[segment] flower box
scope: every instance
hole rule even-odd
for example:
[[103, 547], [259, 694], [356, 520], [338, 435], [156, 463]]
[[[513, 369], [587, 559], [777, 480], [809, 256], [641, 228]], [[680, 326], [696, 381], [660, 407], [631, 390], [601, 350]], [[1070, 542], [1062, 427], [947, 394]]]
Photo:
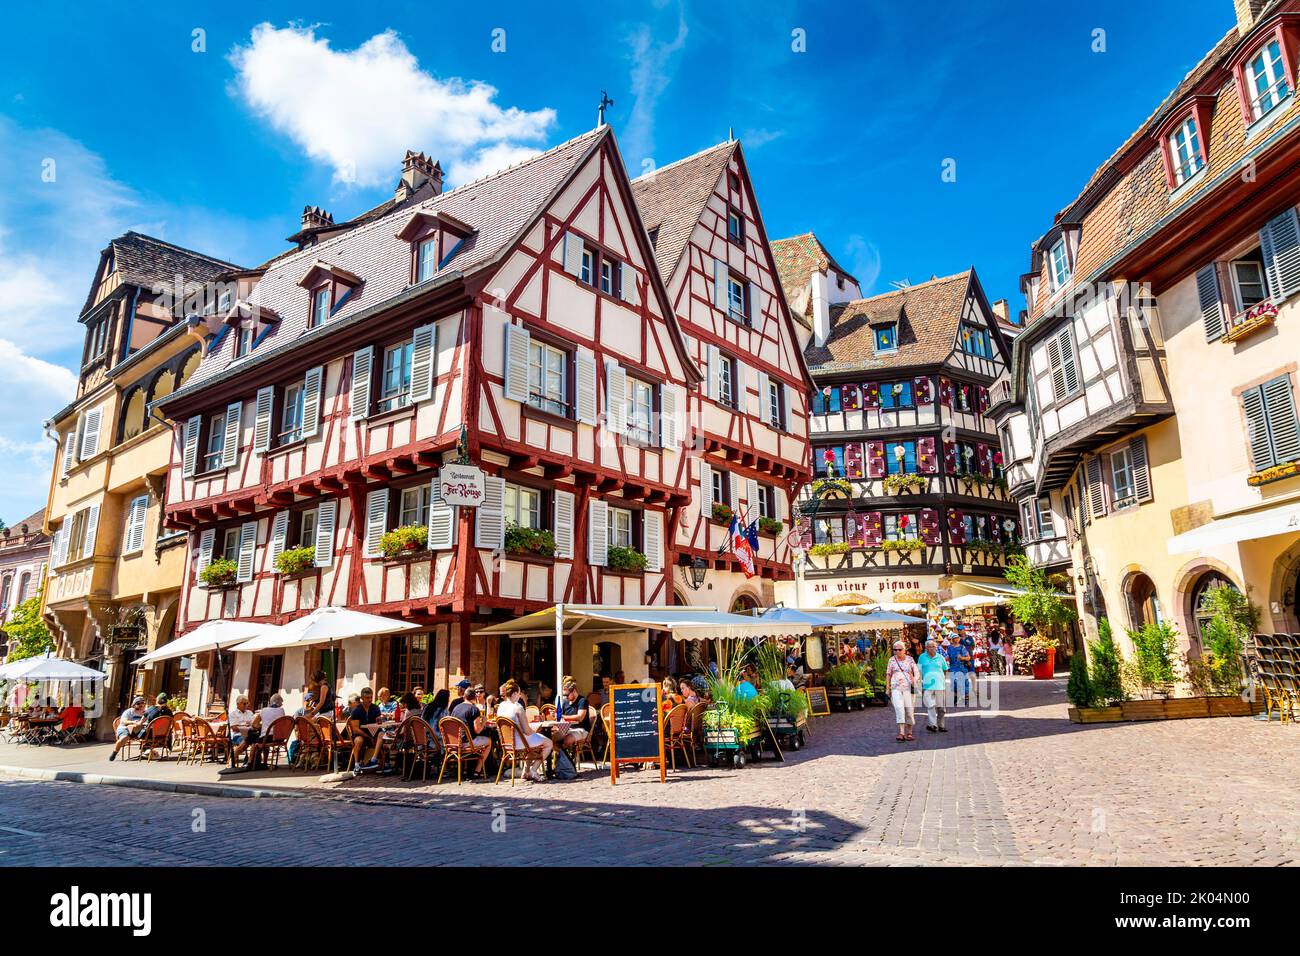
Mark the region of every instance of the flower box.
[[1109, 722], [1120, 722], [1123, 718], [1122, 708], [1118, 706], [1110, 706], [1108, 707], [1100, 707], [1082, 708], [1070, 707], [1068, 711], [1070, 720], [1075, 723], [1087, 724]]
[[1277, 307], [1272, 302], [1262, 302], [1231, 318], [1221, 340], [1226, 343], [1238, 341], [1274, 324], [1278, 313]]
[[1243, 699], [1239, 696], [1213, 696], [1206, 698], [1209, 717], [1228, 717], [1251, 716], [1253, 710], [1251, 701]]
[[1165, 716], [1169, 719], [1177, 719], [1206, 717], [1210, 715], [1206, 697], [1190, 697], [1188, 698], [1170, 698], [1165, 700]]
[[385, 558], [392, 559], [410, 553], [418, 552], [426, 548], [428, 530], [426, 525], [412, 525], [397, 528], [383, 534], [380, 540], [380, 549]]
[[1153, 699], [1151, 700], [1141, 700], [1125, 701], [1120, 704], [1123, 719], [1127, 721], [1158, 720], [1166, 718], [1165, 699]]

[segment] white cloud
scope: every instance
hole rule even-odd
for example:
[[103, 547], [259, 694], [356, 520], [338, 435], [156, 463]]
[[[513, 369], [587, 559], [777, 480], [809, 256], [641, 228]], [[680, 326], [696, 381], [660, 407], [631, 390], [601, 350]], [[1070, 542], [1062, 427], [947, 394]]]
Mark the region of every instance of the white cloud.
[[864, 296], [874, 295], [874, 288], [881, 272], [881, 261], [880, 252], [875, 243], [859, 234], [851, 234], [846, 241], [845, 249], [849, 262], [849, 269], [859, 282], [861, 291]]
[[546, 107], [532, 112], [496, 104], [497, 90], [488, 84], [456, 78], [439, 78], [425, 71], [394, 31], [380, 32], [353, 50], [335, 50], [309, 26], [276, 27], [264, 22], [253, 29], [248, 45], [236, 46], [229, 57], [237, 72], [235, 87], [243, 101], [275, 129], [291, 138], [309, 157], [332, 167], [336, 182], [365, 187], [395, 183], [405, 149], [419, 149], [441, 160], [450, 179], [463, 183], [483, 169], [487, 154], [523, 156], [524, 144], [540, 142], [555, 122], [555, 111]]
[[650, 25], [642, 24], [634, 29], [629, 38], [631, 47], [630, 58], [633, 64], [630, 81], [633, 103], [621, 137], [624, 154], [629, 169], [642, 169], [644, 159], [653, 159], [655, 145], [654, 130], [658, 101], [674, 74], [676, 62], [685, 47], [688, 31], [684, 8], [678, 3], [676, 31], [672, 39], [664, 44], [657, 41], [655, 31]]
[[11, 525], [37, 510], [46, 501], [55, 453], [55, 445], [43, 435], [42, 418], [67, 404], [75, 395], [76, 377], [70, 370], [27, 354], [13, 342], [0, 338], [0, 367], [5, 371], [0, 377], [0, 464], [0, 517]]

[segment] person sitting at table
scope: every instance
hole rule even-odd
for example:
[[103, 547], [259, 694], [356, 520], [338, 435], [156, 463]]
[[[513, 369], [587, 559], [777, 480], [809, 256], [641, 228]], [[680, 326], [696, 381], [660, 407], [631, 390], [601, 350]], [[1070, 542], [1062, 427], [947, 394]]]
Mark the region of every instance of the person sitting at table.
[[[429, 704], [425, 705], [420, 716], [433, 730], [436, 736], [441, 739], [437, 724], [439, 719], [451, 712], [450, 701], [450, 691], [444, 688], [437, 692]], [[457, 701], [457, 707], [468, 697], [468, 690], [465, 695]]]
[[[382, 721], [378, 705], [374, 703], [374, 690], [366, 686], [359, 694], [350, 695], [349, 700], [348, 724], [353, 736], [353, 764], [363, 770], [377, 769], [383, 743], [377, 726]], [[361, 758], [367, 743], [372, 745], [371, 759], [362, 765]]]
[[[552, 739], [534, 730], [529, 721], [521, 690], [517, 683], [512, 679], [502, 685], [500, 689], [502, 700], [497, 709], [497, 716], [510, 718], [516, 725], [516, 729], [514, 745], [518, 748], [533, 747], [541, 747], [542, 751], [541, 767], [545, 765], [554, 747]], [[525, 763], [524, 777], [531, 782], [538, 783], [546, 782], [541, 770], [534, 759]]]
[[683, 677], [678, 683], [679, 692], [684, 703], [690, 706], [694, 705], [700, 701], [699, 695], [689, 677]]
[[399, 708], [403, 714], [403, 718], [421, 713], [422, 705], [417, 697], [412, 692], [406, 692], [399, 700]]
[[[292, 715], [296, 718], [310, 718], [315, 710], [315, 694], [311, 691], [307, 691], [303, 697], [303, 705]], [[298, 738], [296, 731], [288, 744], [286, 758], [289, 765], [294, 765], [298, 754], [301, 748], [301, 742]]]
[[136, 696], [129, 707], [120, 716], [116, 734], [117, 739], [114, 748], [109, 755], [109, 762], [115, 760], [119, 752], [127, 746], [131, 738], [140, 737], [148, 726], [145, 722], [146, 706], [146, 699], [142, 696]]
[[471, 687], [459, 703], [452, 708], [450, 715], [462, 721], [469, 729], [474, 747], [484, 748], [475, 767], [475, 774], [483, 774], [493, 739], [487, 732], [487, 714], [479, 705], [482, 700], [483, 687]]
[[397, 701], [392, 695], [390, 689], [386, 687], [381, 687], [378, 692], [376, 701], [381, 713], [385, 719], [392, 719], [396, 711]]
[[253, 719], [244, 740], [234, 748], [234, 755], [236, 764], [250, 745], [260, 739], [267, 732], [274, 721], [286, 715], [283, 705], [283, 697], [277, 693], [270, 698], [267, 706], [254, 712]]
[[149, 706], [146, 710], [144, 718], [147, 727], [156, 717], [171, 716], [174, 714], [167, 704], [167, 695], [164, 693], [160, 693], [156, 696], [155, 703]]
[[313, 673], [311, 680], [314, 690], [315, 708], [305, 716], [311, 717], [322, 716], [333, 719], [335, 715], [335, 709], [336, 695], [333, 686], [327, 681], [325, 671], [318, 670]]
[[562, 749], [575, 746], [589, 736], [591, 721], [587, 698], [580, 694], [576, 682], [569, 680], [562, 686], [562, 698], [558, 708], [557, 717], [567, 725], [568, 731], [559, 743]]
[[249, 730], [252, 726], [255, 714], [249, 707], [249, 700], [247, 696], [240, 695], [236, 702], [236, 709], [229, 714], [228, 721], [228, 726], [230, 737], [230, 745], [240, 752], [240, 745], [244, 744]]
[[665, 712], [667, 712], [677, 705], [683, 702], [682, 696], [677, 693], [677, 683], [670, 677], [665, 677], [662, 682], [662, 705]]

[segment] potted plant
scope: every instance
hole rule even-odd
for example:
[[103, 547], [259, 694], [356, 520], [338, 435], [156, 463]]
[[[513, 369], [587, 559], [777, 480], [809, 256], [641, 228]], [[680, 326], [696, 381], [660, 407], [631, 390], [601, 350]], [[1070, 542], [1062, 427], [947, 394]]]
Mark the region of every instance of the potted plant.
[[766, 517], [760, 517], [758, 521], [759, 531], [766, 534], [775, 535], [779, 535], [784, 527], [783, 522], [774, 518]]
[[853, 662], [841, 662], [827, 669], [824, 676], [828, 701], [839, 709], [849, 710], [855, 708], [864, 709], [871, 686], [871, 679], [866, 673], [863, 667]]
[[1087, 663], [1083, 655], [1076, 655], [1071, 659], [1069, 676], [1066, 691], [1068, 699], [1073, 706], [1069, 709], [1070, 719], [1075, 722], [1081, 722], [1078, 712], [1092, 708], [1096, 700], [1095, 693], [1090, 680]]
[[235, 583], [238, 570], [237, 563], [233, 560], [222, 557], [211, 561], [208, 565], [200, 574], [200, 579], [210, 587], [217, 588], [229, 586]]
[[[1025, 625], [1032, 626], [1039, 632], [1049, 632], [1074, 620], [1076, 614], [1067, 598], [1052, 585], [1045, 570], [1031, 564], [1023, 554], [1011, 557], [1004, 571], [1005, 580], [1019, 592], [1010, 597], [1011, 608], [1015, 616]], [[1046, 664], [1039, 662], [1039, 672], [1046, 672], [1048, 678], [1054, 673], [1056, 641], [1043, 641], [1051, 647]], [[1022, 638], [1015, 644], [1015, 660], [1020, 663], [1020, 645], [1026, 641]]]
[[1016, 665], [1022, 670], [1030, 670], [1035, 680], [1048, 680], [1054, 677], [1055, 654], [1057, 646], [1056, 641], [1036, 632], [1019, 638], [1014, 642], [1014, 657]]
[[315, 556], [315, 549], [311, 547], [300, 547], [282, 551], [276, 558], [275, 563], [276, 568], [279, 573], [289, 575], [298, 573], [314, 566]]
[[1143, 698], [1150, 699], [1159, 696], [1169, 696], [1176, 680], [1174, 662], [1178, 649], [1177, 635], [1172, 626], [1167, 623], [1146, 622], [1136, 631], [1128, 631], [1129, 638], [1134, 648], [1134, 660]]
[[723, 503], [715, 502], [712, 507], [712, 516], [714, 521], [723, 524], [729, 524], [733, 517], [734, 513], [731, 507]]
[[885, 551], [906, 552], [913, 552], [921, 550], [923, 546], [923, 542], [918, 539], [906, 539], [904, 540], [886, 540], [882, 542], [881, 549]]
[[848, 542], [823, 542], [812, 546], [809, 550], [810, 554], [816, 556], [828, 556], [846, 554], [850, 549]]
[[645, 555], [635, 549], [623, 547], [610, 547], [607, 553], [607, 567], [613, 570], [631, 572], [641, 572], [645, 570], [647, 562]]
[[848, 480], [836, 478], [821, 478], [814, 481], [811, 486], [811, 492], [814, 497], [825, 497], [832, 494], [837, 494], [846, 498], [852, 498], [852, 486]]
[[923, 489], [927, 480], [921, 475], [912, 473], [892, 474], [886, 477], [884, 484], [884, 490], [890, 494], [899, 494]]
[[1119, 705], [1126, 697], [1121, 677], [1121, 656], [1113, 638], [1113, 634], [1107, 618], [1102, 618], [1099, 623], [1099, 638], [1087, 646], [1090, 659], [1089, 683], [1094, 697], [1094, 704], [1087, 709], [1079, 708], [1079, 722], [1108, 722], [1122, 719], [1122, 709]]
[[427, 525], [411, 525], [397, 528], [387, 532], [380, 538], [380, 548], [385, 557], [390, 558], [417, 553], [425, 549], [427, 545]]
[[526, 528], [510, 522], [505, 533], [505, 551], [510, 554], [529, 556], [554, 557], [556, 545], [553, 532], [546, 530]]

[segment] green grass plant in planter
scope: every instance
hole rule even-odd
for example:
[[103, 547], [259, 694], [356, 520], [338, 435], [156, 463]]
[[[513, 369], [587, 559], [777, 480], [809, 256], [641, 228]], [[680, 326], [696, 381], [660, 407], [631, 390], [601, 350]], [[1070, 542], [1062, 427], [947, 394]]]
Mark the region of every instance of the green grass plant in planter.
[[512, 523], [507, 527], [505, 535], [505, 549], [508, 554], [529, 554], [547, 557], [554, 557], [556, 546], [553, 531], [525, 528]]
[[826, 556], [843, 554], [848, 552], [851, 546], [846, 542], [838, 542], [834, 543], [820, 543], [812, 546], [810, 553], [815, 556]]
[[775, 535], [780, 534], [784, 526], [782, 522], [773, 518], [765, 517], [761, 517], [758, 522], [760, 531], [764, 533]]

